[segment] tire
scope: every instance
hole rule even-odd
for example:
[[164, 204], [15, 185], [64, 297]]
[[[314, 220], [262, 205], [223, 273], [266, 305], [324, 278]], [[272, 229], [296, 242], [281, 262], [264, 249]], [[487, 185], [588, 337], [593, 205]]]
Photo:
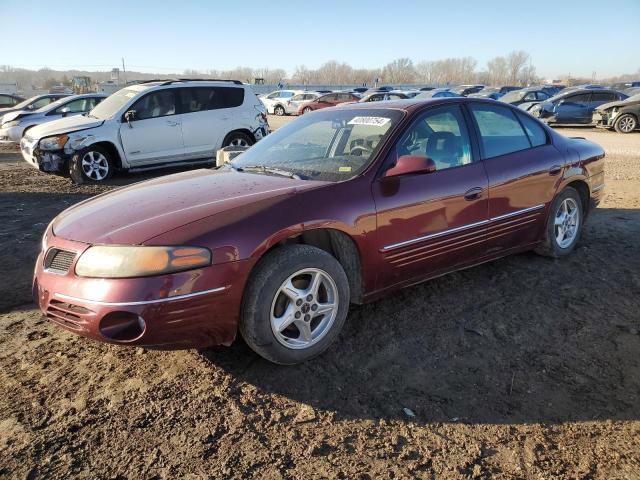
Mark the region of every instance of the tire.
[[314, 110], [310, 107], [305, 107], [304, 109], [303, 107], [302, 113], [304, 114], [312, 112]]
[[250, 136], [245, 133], [241, 132], [230, 132], [225, 138], [223, 142], [223, 148], [229, 146], [233, 146], [248, 147], [254, 144], [254, 140]]
[[[316, 247], [305, 245], [289, 245], [277, 249], [267, 254], [256, 266], [246, 286], [241, 310], [240, 331], [245, 341], [257, 354], [274, 363], [288, 365], [304, 362], [324, 352], [337, 337], [344, 324], [348, 312], [350, 296], [348, 279], [340, 263], [328, 253]], [[320, 287], [313, 294], [309, 290], [312, 278], [318, 278]], [[282, 293], [286, 283], [294, 287], [289, 289], [289, 295]]]
[[[584, 223], [584, 215], [582, 201], [578, 192], [573, 187], [565, 187], [556, 197], [551, 206], [547, 222], [543, 243], [535, 249], [536, 253], [545, 256], [556, 258], [562, 257], [571, 253], [575, 248], [580, 238]], [[562, 219], [563, 212], [568, 214], [575, 211], [575, 213], [563, 218]], [[564, 234], [564, 241], [560, 240]], [[566, 205], [570, 210], [565, 210]], [[572, 222], [570, 218], [576, 218]], [[563, 223], [557, 225], [557, 221]]]
[[284, 116], [285, 114], [285, 110], [283, 106], [279, 105], [277, 105], [274, 109], [274, 114], [277, 116]]
[[614, 128], [616, 132], [621, 133], [630, 133], [634, 131], [638, 126], [638, 121], [634, 115], [630, 114], [623, 114], [618, 116], [614, 122]]
[[115, 166], [111, 153], [103, 147], [98, 145], [86, 147], [73, 155], [69, 163], [69, 174], [73, 182], [77, 184], [90, 183], [102, 183], [108, 180], [114, 174]]

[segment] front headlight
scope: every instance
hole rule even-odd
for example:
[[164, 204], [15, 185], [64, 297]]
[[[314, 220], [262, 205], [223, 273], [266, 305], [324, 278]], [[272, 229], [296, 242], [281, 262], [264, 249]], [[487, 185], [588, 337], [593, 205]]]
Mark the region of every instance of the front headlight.
[[43, 150], [59, 150], [63, 149], [68, 139], [68, 135], [62, 135], [58, 136], [47, 137], [39, 141], [39, 148]]
[[2, 126], [4, 128], [8, 128], [12, 127], [17, 126], [21, 123], [20, 122], [19, 120], [16, 120], [5, 123], [3, 123]]
[[76, 264], [75, 273], [80, 276], [86, 277], [109, 278], [123, 278], [151, 276], [187, 270], [211, 265], [211, 252], [205, 248], [198, 247], [124, 246], [94, 246], [87, 249], [80, 257]]

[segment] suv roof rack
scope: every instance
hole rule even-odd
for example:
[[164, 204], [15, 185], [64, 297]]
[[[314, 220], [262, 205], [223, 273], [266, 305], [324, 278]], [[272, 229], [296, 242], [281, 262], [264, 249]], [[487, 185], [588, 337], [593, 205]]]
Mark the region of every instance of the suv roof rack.
[[188, 82], [200, 82], [198, 81], [207, 82], [224, 82], [233, 83], [237, 85], [242, 85], [242, 82], [238, 80], [220, 79], [204, 79], [202, 78], [198, 79], [181, 78], [177, 79], [173, 79], [164, 81], [161, 85], [169, 85], [173, 83]]

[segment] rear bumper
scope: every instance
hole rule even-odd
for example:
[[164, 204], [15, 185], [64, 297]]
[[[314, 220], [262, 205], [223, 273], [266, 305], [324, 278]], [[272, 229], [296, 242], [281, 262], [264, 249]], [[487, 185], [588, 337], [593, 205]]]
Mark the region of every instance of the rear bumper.
[[40, 253], [37, 260], [33, 283], [33, 296], [40, 309], [51, 322], [78, 335], [104, 342], [169, 350], [174, 349], [199, 348], [214, 345], [229, 344], [235, 339], [244, 284], [250, 268], [249, 261], [230, 262], [201, 269], [153, 277], [120, 279], [100, 279], [77, 277], [74, 272], [76, 260], [89, 245], [53, 237], [47, 248], [58, 248], [77, 253], [66, 274], [54, 273], [44, 268], [44, 253]]

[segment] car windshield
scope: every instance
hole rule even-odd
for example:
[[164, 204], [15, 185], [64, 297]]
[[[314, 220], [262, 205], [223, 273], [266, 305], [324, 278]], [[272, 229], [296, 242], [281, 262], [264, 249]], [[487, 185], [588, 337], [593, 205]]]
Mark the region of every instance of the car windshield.
[[125, 88], [116, 92], [105, 99], [89, 112], [88, 116], [100, 119], [107, 119], [111, 118], [128, 102], [133, 98], [140, 93], [140, 90], [131, 88]]
[[232, 161], [231, 166], [240, 171], [248, 171], [269, 174], [286, 174], [304, 179], [336, 182], [348, 180], [362, 173], [374, 158], [389, 133], [403, 115], [402, 111], [387, 109], [329, 109], [305, 115], [272, 133]]
[[69, 101], [71, 97], [64, 97], [54, 102], [48, 104], [36, 110], [36, 112], [47, 112], [56, 108], [60, 106]]
[[26, 107], [30, 104], [37, 100], [37, 99], [41, 97], [35, 96], [37, 97], [32, 97], [22, 102], [17, 104], [13, 107], [11, 108], [17, 109], [21, 109]]
[[507, 103], [520, 100], [521, 96], [522, 98], [524, 93], [522, 90], [515, 90], [509, 92], [502, 96], [500, 100]]

